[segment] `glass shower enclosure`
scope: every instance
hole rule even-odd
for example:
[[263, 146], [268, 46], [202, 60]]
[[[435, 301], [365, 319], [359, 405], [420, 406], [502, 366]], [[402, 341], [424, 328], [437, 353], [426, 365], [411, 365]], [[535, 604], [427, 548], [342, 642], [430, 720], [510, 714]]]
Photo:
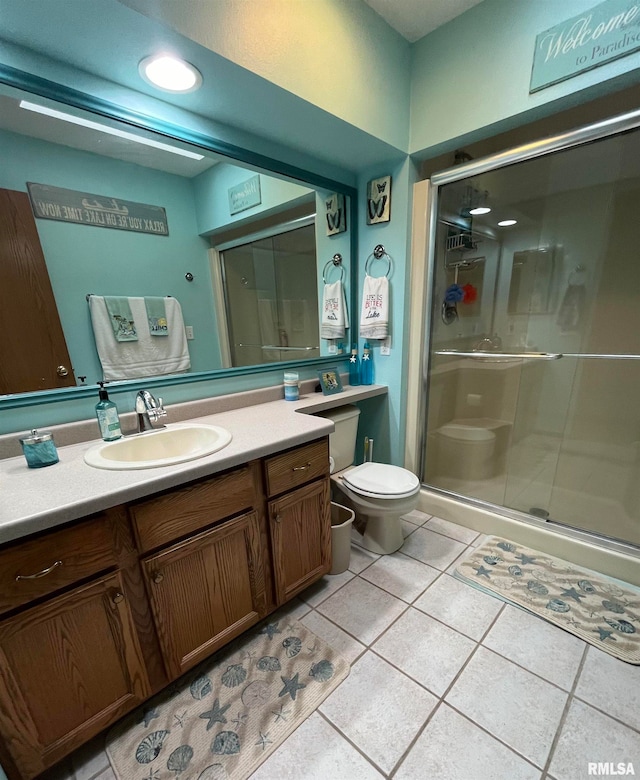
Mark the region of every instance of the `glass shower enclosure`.
[[431, 288], [432, 301], [426, 392], [426, 428], [422, 449], [422, 478], [425, 485], [534, 522], [554, 523], [640, 547], [640, 139], [640, 113], [556, 138], [547, 148], [531, 146], [459, 166], [432, 177], [435, 193]]

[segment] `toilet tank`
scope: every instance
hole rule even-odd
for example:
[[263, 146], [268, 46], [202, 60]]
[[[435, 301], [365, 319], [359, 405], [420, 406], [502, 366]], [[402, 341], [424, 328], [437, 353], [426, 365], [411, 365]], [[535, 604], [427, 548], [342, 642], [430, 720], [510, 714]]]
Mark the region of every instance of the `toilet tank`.
[[339, 407], [321, 412], [317, 414], [333, 421], [336, 429], [329, 437], [330, 456], [334, 459], [334, 473], [350, 466], [354, 462], [358, 423], [360, 409], [352, 404]]

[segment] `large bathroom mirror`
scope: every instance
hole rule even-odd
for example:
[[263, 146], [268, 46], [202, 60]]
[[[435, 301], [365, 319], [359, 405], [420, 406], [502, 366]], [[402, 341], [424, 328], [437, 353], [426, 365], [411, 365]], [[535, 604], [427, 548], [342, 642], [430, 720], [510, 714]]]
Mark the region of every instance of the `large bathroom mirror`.
[[[147, 374], [114, 374], [112, 381], [153, 378], [197, 379], [312, 361], [335, 360], [340, 339], [321, 339], [321, 305], [324, 284], [343, 280], [348, 308], [353, 306], [355, 263], [351, 262], [354, 245], [355, 190], [343, 184], [294, 170], [235, 149], [233, 158], [220, 153], [223, 143], [158, 122], [158, 134], [134, 125], [129, 112], [101, 103], [100, 114], [85, 111], [78, 92], [69, 102], [16, 88], [5, 75], [0, 90], [0, 223], [3, 232], [0, 295], [4, 333], [0, 357], [0, 404], [6, 408], [13, 400], [67, 398], [102, 379], [105, 374], [92, 306], [99, 300], [177, 300], [187, 338], [188, 368], [178, 361], [163, 371], [152, 364]], [[101, 102], [85, 95], [92, 108]], [[168, 343], [159, 338], [152, 340], [154, 347]]]

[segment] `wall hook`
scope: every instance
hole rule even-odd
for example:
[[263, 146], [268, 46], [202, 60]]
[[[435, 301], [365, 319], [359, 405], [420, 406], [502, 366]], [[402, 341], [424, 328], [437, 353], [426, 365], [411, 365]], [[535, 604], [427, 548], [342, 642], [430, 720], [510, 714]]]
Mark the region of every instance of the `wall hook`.
[[187, 272], [185, 275], [185, 279], [189, 282], [191, 282], [194, 280], [194, 276], [191, 272]]

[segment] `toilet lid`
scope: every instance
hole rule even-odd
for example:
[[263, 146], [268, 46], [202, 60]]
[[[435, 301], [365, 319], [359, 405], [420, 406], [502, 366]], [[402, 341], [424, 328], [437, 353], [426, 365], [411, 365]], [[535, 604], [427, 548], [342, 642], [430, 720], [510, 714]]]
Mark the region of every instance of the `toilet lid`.
[[343, 477], [344, 482], [358, 494], [379, 498], [402, 498], [411, 496], [419, 490], [420, 483], [417, 477], [406, 469], [391, 465], [372, 462], [367, 462], [346, 472]]

